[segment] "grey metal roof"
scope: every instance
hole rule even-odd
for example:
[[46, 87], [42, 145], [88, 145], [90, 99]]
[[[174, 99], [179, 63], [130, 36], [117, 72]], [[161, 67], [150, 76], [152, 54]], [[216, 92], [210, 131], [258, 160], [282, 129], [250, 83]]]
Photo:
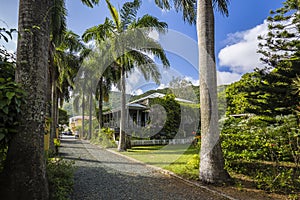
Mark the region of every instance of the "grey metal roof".
[[[154, 93], [152, 94], [151, 94], [147, 96], [141, 98], [133, 101], [131, 102], [130, 103], [130, 104], [145, 100], [145, 99], [160, 98], [164, 97], [165, 95], [166, 94], [158, 93]], [[188, 103], [195, 103], [195, 102], [188, 100], [179, 98], [175, 98], [176, 102], [177, 101]]]

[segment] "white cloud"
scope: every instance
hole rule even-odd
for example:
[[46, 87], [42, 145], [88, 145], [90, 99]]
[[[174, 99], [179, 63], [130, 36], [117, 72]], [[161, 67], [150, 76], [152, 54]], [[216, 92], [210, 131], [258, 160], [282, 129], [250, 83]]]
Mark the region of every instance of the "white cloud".
[[163, 89], [169, 87], [169, 86], [170, 85], [161, 83], [157, 88], [158, 89]]
[[197, 86], [199, 86], [199, 79], [193, 79], [193, 78], [189, 76], [185, 76], [183, 79], [192, 83], [192, 85]]
[[143, 90], [142, 89], [139, 89], [135, 90], [130, 94], [135, 95], [139, 95], [143, 94]]
[[242, 75], [238, 73], [228, 72], [222, 72], [218, 71], [217, 74], [217, 84], [220, 85], [227, 85], [237, 81], [240, 80], [240, 79]]
[[257, 38], [260, 35], [266, 35], [268, 28], [267, 21], [263, 21], [265, 22], [251, 29], [245, 31], [233, 33], [234, 34], [229, 34], [226, 40], [227, 44], [228, 44], [225, 48], [221, 49], [218, 55], [219, 61], [219, 66], [228, 66], [233, 73], [245, 73], [249, 72], [258, 67], [262, 67], [262, 63], [260, 61], [260, 56], [257, 52], [257, 48], [259, 42]]

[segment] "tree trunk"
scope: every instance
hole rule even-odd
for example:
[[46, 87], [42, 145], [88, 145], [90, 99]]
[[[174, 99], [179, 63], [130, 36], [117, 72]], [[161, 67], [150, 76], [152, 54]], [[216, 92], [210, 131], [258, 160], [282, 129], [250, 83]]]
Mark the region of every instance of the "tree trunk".
[[82, 136], [80, 137], [84, 138], [85, 136], [84, 125], [85, 127], [85, 99], [84, 94], [85, 96], [84, 92], [84, 88], [83, 87], [82, 98], [82, 134], [81, 132]]
[[25, 98], [26, 104], [23, 108], [19, 119], [19, 123], [18, 133], [14, 135], [10, 142], [7, 157], [5, 169], [8, 175], [9, 181], [9, 197], [3, 199], [32, 199], [39, 200], [48, 199], [49, 196], [44, 153], [45, 116], [46, 112], [47, 87], [48, 77], [48, 58], [49, 34], [49, 17], [50, 1], [46, 0], [20, 0], [19, 9], [19, 24], [18, 28], [20, 36], [18, 38], [17, 57], [16, 80], [27, 93]]
[[200, 163], [200, 169], [199, 177], [201, 181], [208, 183], [220, 183], [228, 181], [229, 177], [228, 173], [224, 169], [224, 161], [220, 143], [218, 124], [217, 86], [217, 82], [214, 43], [214, 16], [212, 4], [212, 0], [198, 0], [197, 13], [197, 32], [198, 36], [199, 58], [200, 99], [201, 105], [201, 140]]
[[53, 66], [50, 66], [52, 69], [51, 85], [52, 89], [51, 102], [51, 126], [50, 143], [50, 150], [54, 151], [55, 150], [54, 145], [54, 138], [56, 134], [57, 120], [57, 93], [56, 76], [56, 71]]
[[121, 114], [120, 127], [120, 131], [118, 147], [118, 151], [126, 151], [126, 140], [125, 127], [126, 113], [126, 96], [125, 79], [125, 74], [124, 67], [122, 67], [121, 78]]
[[92, 120], [92, 116], [93, 100], [93, 96], [92, 89], [90, 89], [89, 105], [89, 126], [88, 139], [90, 140], [92, 136], [92, 124], [93, 124]]
[[103, 82], [103, 77], [101, 77], [99, 81], [99, 86], [98, 84], [99, 90], [99, 96], [98, 100], [99, 110], [98, 123], [99, 121], [99, 130], [101, 130], [103, 126], [103, 90], [102, 86]]

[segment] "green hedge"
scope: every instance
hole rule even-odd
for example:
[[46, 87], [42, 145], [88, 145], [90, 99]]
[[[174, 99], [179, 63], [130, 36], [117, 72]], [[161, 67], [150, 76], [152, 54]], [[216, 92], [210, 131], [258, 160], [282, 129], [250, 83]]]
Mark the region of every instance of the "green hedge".
[[225, 159], [226, 168], [230, 171], [244, 174], [253, 178], [256, 180], [257, 186], [259, 188], [273, 192], [281, 192], [287, 194], [294, 194], [298, 190], [300, 190], [300, 139], [299, 120], [297, 116], [291, 115], [279, 116], [273, 118], [264, 116], [257, 116], [246, 118], [228, 118], [225, 122], [224, 127], [221, 132], [222, 146]]

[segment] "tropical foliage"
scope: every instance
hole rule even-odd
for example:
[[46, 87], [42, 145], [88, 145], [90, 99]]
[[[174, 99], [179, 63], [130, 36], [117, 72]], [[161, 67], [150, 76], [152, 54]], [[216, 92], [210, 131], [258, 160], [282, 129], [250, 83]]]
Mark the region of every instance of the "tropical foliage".
[[[21, 106], [25, 104], [24, 99], [25, 92], [20, 88], [18, 84], [15, 83], [15, 75], [14, 77], [15, 69], [15, 55], [7, 51], [4, 46], [0, 46], [0, 122], [1, 120], [0, 129], [0, 172], [2, 171], [5, 158], [6, 158], [7, 148], [10, 139], [17, 130], [18, 122], [17, 118], [21, 111]], [[0, 37], [6, 41], [12, 38], [11, 31], [7, 31], [4, 29], [0, 29], [0, 30], [5, 32], [1, 33]]]
[[101, 39], [108, 39], [111, 45], [107, 46], [112, 48], [112, 57], [111, 66], [116, 67], [119, 71], [120, 76], [119, 78], [120, 82], [119, 87], [122, 93], [121, 100], [121, 109], [120, 140], [118, 149], [122, 151], [126, 149], [125, 123], [125, 95], [126, 91], [125, 86], [125, 78], [126, 74], [132, 72], [136, 66], [144, 76], [147, 81], [151, 78], [158, 82], [160, 75], [156, 67], [156, 63], [148, 55], [152, 54], [161, 60], [165, 67], [169, 66], [169, 63], [163, 50], [159, 43], [150, 37], [149, 33], [154, 30], [158, 32], [165, 32], [167, 24], [158, 20], [157, 18], [149, 15], [145, 15], [140, 18], [137, 17], [137, 12], [141, 4], [141, 1], [137, 0], [125, 3], [119, 11], [107, 0], [106, 2], [112, 19], [106, 18], [104, 23], [89, 29], [84, 33], [83, 37], [87, 40], [95, 39], [98, 43], [101, 43]]
[[268, 117], [257, 116], [242, 118], [235, 118], [231, 117], [227, 119], [222, 130], [222, 146], [226, 163], [226, 167], [229, 171], [245, 175], [251, 177], [256, 181], [257, 187], [266, 190], [273, 192], [281, 192], [287, 194], [296, 194], [296, 191], [300, 189], [300, 144], [299, 119], [293, 115], [286, 116]]
[[255, 180], [256, 187], [269, 191], [289, 194], [292, 199], [298, 198], [297, 193], [300, 187], [299, 170], [300, 153], [299, 116], [297, 116], [299, 107], [299, 57], [299, 10], [299, 1], [295, 0], [287, 0], [281, 8], [275, 11], [271, 11], [271, 15], [268, 19], [268, 35], [258, 37], [261, 41], [259, 46], [259, 50], [266, 67], [244, 75], [241, 80], [230, 85], [226, 88], [227, 108], [227, 115], [236, 114], [251, 113], [256, 115], [240, 115], [240, 118], [236, 118], [230, 117], [226, 119], [222, 132], [222, 145], [227, 169], [232, 172], [245, 175]]

